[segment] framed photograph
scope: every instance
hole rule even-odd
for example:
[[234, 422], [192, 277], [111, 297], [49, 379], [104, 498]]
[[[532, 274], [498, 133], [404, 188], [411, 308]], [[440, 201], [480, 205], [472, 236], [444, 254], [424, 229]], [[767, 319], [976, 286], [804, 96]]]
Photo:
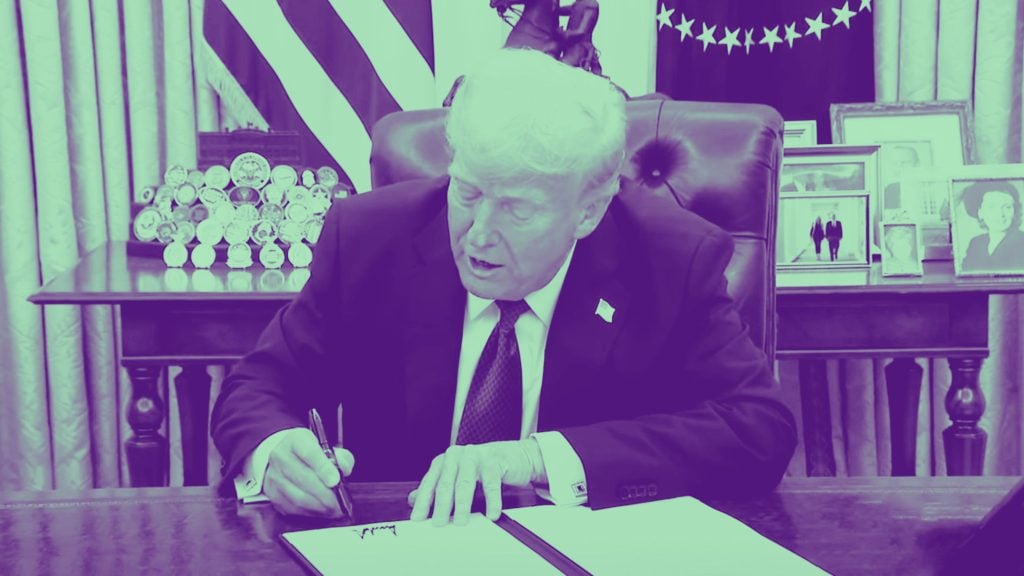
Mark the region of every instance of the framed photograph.
[[962, 168], [950, 173], [949, 187], [952, 222], [953, 257], [956, 274], [962, 276], [1024, 276], [1024, 232], [1021, 228], [1021, 196], [1024, 191], [1024, 164], [972, 166]]
[[895, 199], [901, 197], [903, 172], [914, 167], [957, 167], [974, 163], [974, 143], [973, 114], [968, 101], [937, 101], [930, 102], [873, 103], [855, 104], [831, 104], [830, 109], [832, 137], [834, 142], [849, 144], [877, 144], [881, 146], [879, 154], [879, 188], [881, 192], [881, 210], [874, 211], [872, 222], [873, 232], [877, 234], [879, 225], [885, 210], [890, 209]]
[[797, 121], [784, 121], [784, 147], [799, 147], [814, 146], [818, 144], [817, 131], [817, 122], [814, 120], [801, 120]]
[[881, 262], [882, 276], [919, 276], [923, 275], [920, 240], [917, 224], [912, 222], [882, 222], [882, 238], [883, 250]]
[[935, 167], [930, 168], [914, 167], [903, 171], [899, 186], [894, 193], [882, 198], [882, 220], [892, 222], [917, 222], [919, 238], [922, 248], [922, 259], [926, 261], [939, 260], [952, 260], [951, 214], [949, 188], [949, 175], [945, 170]]
[[778, 269], [818, 268], [857, 268], [870, 266], [870, 249], [868, 231], [868, 195], [863, 192], [851, 193], [792, 193], [780, 196], [776, 251]]
[[[848, 145], [819, 145], [821, 146], [788, 148], [784, 150], [780, 179], [780, 197], [791, 193], [802, 194], [812, 193], [833, 194], [838, 192], [851, 193], [864, 193], [868, 196], [869, 218], [872, 212], [878, 188], [877, 164], [879, 145], [852, 146]], [[869, 242], [876, 243], [873, 236], [869, 230]], [[779, 227], [785, 223], [780, 215]]]

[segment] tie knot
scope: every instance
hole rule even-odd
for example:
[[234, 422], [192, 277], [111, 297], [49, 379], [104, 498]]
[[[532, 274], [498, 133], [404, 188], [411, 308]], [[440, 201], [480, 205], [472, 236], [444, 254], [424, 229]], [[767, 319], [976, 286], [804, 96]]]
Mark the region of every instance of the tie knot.
[[496, 300], [495, 302], [501, 312], [498, 325], [502, 330], [508, 330], [514, 327], [515, 323], [519, 317], [530, 309], [529, 305], [523, 300], [510, 301]]

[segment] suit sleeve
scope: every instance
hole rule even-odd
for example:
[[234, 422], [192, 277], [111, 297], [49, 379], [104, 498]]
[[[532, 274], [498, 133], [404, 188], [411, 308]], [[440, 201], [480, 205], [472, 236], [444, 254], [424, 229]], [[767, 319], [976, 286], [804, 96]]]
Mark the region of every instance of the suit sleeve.
[[344, 212], [336, 205], [328, 215], [311, 266], [309, 279], [297, 296], [276, 314], [260, 336], [254, 349], [239, 361], [225, 379], [211, 415], [211, 435], [223, 459], [221, 493], [230, 493], [232, 480], [240, 471], [247, 457], [264, 439], [281, 430], [307, 425], [305, 412], [317, 403], [317, 381], [324, 374], [325, 356], [324, 346], [334, 304], [340, 297], [337, 276], [340, 244], [338, 221]]
[[794, 417], [781, 401], [780, 387], [763, 352], [751, 340], [726, 289], [724, 271], [732, 255], [732, 238], [717, 230], [702, 241], [693, 255], [677, 317], [661, 355], [680, 356], [663, 365], [675, 367], [676, 374], [658, 379], [672, 383], [665, 389], [656, 391], [665, 410], [628, 420], [617, 420], [560, 430], [580, 457], [584, 467], [590, 506], [600, 508], [683, 495], [708, 496], [732, 496], [770, 491], [778, 484], [794, 451], [796, 441]]

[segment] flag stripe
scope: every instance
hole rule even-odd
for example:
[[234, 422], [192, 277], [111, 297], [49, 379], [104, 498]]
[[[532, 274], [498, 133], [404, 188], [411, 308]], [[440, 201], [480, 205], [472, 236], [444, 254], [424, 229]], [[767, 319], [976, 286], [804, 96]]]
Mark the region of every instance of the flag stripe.
[[[212, 50], [249, 97], [256, 108], [275, 130], [297, 130], [301, 133], [310, 134], [309, 128], [293, 105], [279, 79], [241, 26], [220, 0], [208, 0], [205, 6], [204, 26], [206, 41]], [[305, 137], [301, 139], [303, 147], [300, 152], [305, 161], [315, 166], [337, 162], [316, 138]], [[344, 170], [344, 165], [338, 175], [345, 181], [351, 182]]]
[[433, 72], [414, 43], [383, 0], [329, 0], [341, 21], [345, 23], [369, 58], [380, 79], [397, 102], [405, 110], [435, 107]]
[[432, 2], [428, 0], [383, 0], [388, 8], [416, 47], [433, 74], [435, 70], [435, 58], [433, 36], [433, 15]]
[[224, 0], [225, 5], [252, 40], [277, 75], [297, 110], [309, 128], [329, 152], [345, 169], [357, 190], [364, 191], [370, 187], [369, 162], [371, 144], [368, 132], [346, 97], [336, 89], [331, 79], [305, 46], [287, 20], [278, 4], [273, 0]]
[[331, 79], [336, 89], [345, 95], [361, 120], [366, 132], [369, 132], [377, 119], [387, 114], [402, 109], [378, 77], [372, 64], [346, 24], [338, 16], [326, 0], [286, 0], [281, 2], [281, 7], [288, 22], [308, 50]]

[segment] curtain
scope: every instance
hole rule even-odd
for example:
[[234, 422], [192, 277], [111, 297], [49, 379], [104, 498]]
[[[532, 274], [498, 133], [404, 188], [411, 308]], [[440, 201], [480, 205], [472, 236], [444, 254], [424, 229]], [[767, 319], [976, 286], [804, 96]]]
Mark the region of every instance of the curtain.
[[[885, 102], [941, 100], [969, 100], [973, 104], [977, 159], [980, 164], [1021, 163], [1022, 134], [1021, 103], [1023, 26], [1018, 16], [1024, 13], [1014, 0], [875, 0], [874, 5], [876, 85], [876, 101]], [[1024, 314], [1017, 296], [990, 296], [989, 355], [980, 374], [980, 385], [988, 404], [980, 424], [989, 434], [984, 474], [1021, 475], [1024, 460], [1022, 378], [1021, 330]], [[828, 371], [834, 450], [838, 475], [888, 475], [891, 471], [884, 361], [830, 361]], [[943, 400], [951, 382], [946, 360], [917, 360], [924, 370], [917, 438], [917, 475], [946, 475], [941, 431], [950, 424]], [[785, 382], [797, 383], [796, 362], [780, 362], [779, 371]], [[791, 475], [805, 475], [805, 461], [801, 450], [788, 469]], [[798, 404], [798, 391], [789, 390], [792, 405]]]
[[[208, 90], [196, 90], [192, 43], [202, 15], [202, 0], [167, 0], [161, 3], [108, 0], [0, 0], [0, 72], [6, 80], [0, 89], [0, 271], [0, 460], [0, 489], [88, 488], [128, 485], [121, 445], [131, 430], [122, 422], [130, 387], [127, 375], [119, 366], [116, 315], [110, 306], [36, 306], [25, 300], [40, 286], [73, 266], [80, 257], [109, 240], [127, 240], [132, 190], [159, 182], [168, 164], [195, 165], [195, 130], [217, 128], [216, 104]], [[172, 396], [167, 412], [173, 416], [176, 407]]]

